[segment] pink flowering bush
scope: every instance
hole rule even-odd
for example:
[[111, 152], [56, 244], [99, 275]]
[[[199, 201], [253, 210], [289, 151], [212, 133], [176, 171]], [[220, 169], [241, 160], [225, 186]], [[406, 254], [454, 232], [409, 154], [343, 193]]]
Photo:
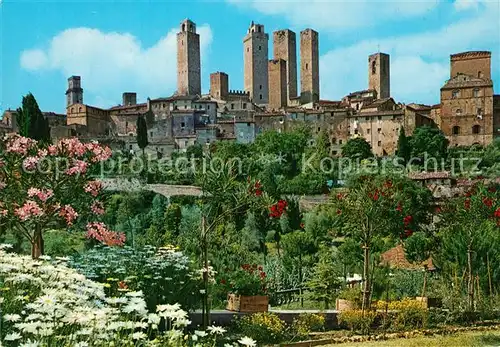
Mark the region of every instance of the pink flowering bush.
[[104, 224], [98, 222], [98, 218], [105, 212], [101, 199], [102, 185], [99, 181], [91, 178], [97, 171], [101, 162], [106, 161], [112, 154], [110, 149], [95, 142], [82, 144], [77, 138], [64, 139], [53, 145], [44, 146], [31, 139], [16, 135], [0, 139], [0, 224], [8, 225], [29, 240], [32, 246], [32, 256], [36, 258], [43, 254], [43, 231], [49, 228], [65, 225], [69, 228], [87, 227], [87, 237], [108, 245], [124, 245], [125, 236], [108, 230]]

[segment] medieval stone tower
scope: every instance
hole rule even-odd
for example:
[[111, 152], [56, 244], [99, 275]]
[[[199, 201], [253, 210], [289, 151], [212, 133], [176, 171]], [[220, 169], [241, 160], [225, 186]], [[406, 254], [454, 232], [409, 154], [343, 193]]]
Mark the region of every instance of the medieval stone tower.
[[210, 74], [210, 87], [209, 94], [214, 98], [221, 100], [226, 100], [229, 92], [229, 78], [227, 74], [223, 72], [216, 72]]
[[[273, 50], [274, 60], [283, 59], [286, 63], [286, 72], [287, 94], [287, 100], [297, 97], [297, 64], [296, 41], [296, 33], [288, 29], [284, 30], [280, 30], [273, 33]], [[272, 93], [271, 89], [269, 93]]]
[[269, 60], [268, 66], [269, 66], [269, 98], [268, 109], [280, 109], [287, 106], [287, 64], [285, 60], [281, 59], [277, 59], [273, 60]]
[[300, 57], [301, 71], [300, 75], [301, 81], [301, 104], [318, 101], [320, 93], [319, 88], [319, 36], [317, 32], [311, 29], [306, 29], [300, 32]]
[[180, 95], [201, 95], [201, 78], [200, 55], [200, 39], [199, 34], [196, 33], [196, 24], [187, 18], [181, 24], [179, 33], [177, 33], [177, 93]]
[[81, 77], [79, 76], [72, 76], [68, 78], [68, 88], [66, 92], [67, 107], [73, 104], [79, 103], [83, 103], [83, 90], [81, 87]]
[[264, 32], [264, 26], [259, 24], [255, 24], [252, 22], [243, 41], [244, 51], [244, 90], [250, 94], [250, 98], [257, 104], [268, 104], [268, 45], [269, 35]]
[[368, 75], [369, 85], [369, 89], [377, 91], [377, 98], [381, 99], [390, 97], [390, 55], [383, 53], [377, 53], [369, 56], [368, 60], [369, 64]]

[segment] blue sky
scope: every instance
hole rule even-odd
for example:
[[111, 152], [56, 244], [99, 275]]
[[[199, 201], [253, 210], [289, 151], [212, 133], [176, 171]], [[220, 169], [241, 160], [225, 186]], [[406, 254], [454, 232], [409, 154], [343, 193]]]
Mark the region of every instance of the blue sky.
[[103, 107], [120, 104], [123, 91], [136, 91], [141, 103], [148, 97], [170, 96], [176, 88], [176, 33], [182, 20], [187, 17], [197, 23], [202, 49], [202, 90], [208, 93], [210, 72], [223, 71], [229, 74], [230, 89], [243, 89], [242, 40], [251, 21], [263, 24], [271, 37], [269, 51], [272, 55], [272, 31], [289, 27], [297, 33], [309, 26], [320, 33], [320, 98], [338, 100], [348, 93], [367, 88], [367, 55], [379, 51], [391, 54], [391, 95], [399, 102], [439, 103], [439, 89], [449, 76], [449, 54], [470, 50], [492, 50], [492, 71], [496, 93], [500, 93], [500, 0], [419, 0], [379, 1], [366, 0], [320, 1], [277, 0], [175, 1], [46, 1], [0, 0], [1, 49], [0, 62], [0, 107], [4, 109], [18, 107], [24, 94], [32, 91], [44, 111], [64, 112], [67, 78], [71, 75], [81, 75], [85, 103]]

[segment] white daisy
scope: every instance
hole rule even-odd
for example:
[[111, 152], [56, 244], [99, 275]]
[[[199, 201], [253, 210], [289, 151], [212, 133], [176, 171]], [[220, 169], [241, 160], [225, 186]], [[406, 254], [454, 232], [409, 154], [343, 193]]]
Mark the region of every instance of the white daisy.
[[237, 341], [242, 345], [248, 347], [253, 347], [257, 346], [256, 341], [249, 337], [246, 336]]

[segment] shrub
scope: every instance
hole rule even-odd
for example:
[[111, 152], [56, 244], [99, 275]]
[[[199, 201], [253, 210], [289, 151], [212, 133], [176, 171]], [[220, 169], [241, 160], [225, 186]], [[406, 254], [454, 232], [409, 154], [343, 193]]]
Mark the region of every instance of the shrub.
[[367, 310], [363, 312], [363, 311], [358, 309], [356, 310], [348, 310], [340, 312], [338, 316], [338, 320], [340, 324], [345, 325], [352, 331], [361, 332], [359, 333], [365, 334], [369, 333], [370, 329], [374, 322], [377, 315], [376, 311], [371, 311]]
[[118, 291], [143, 290], [150, 311], [158, 304], [164, 302], [176, 302], [180, 304], [186, 309], [194, 309], [200, 302], [201, 274], [196, 273], [189, 258], [173, 247], [157, 248], [149, 246], [139, 249], [128, 247], [120, 248], [99, 246], [74, 257], [70, 260], [69, 265], [85, 276], [98, 282], [105, 284], [107, 295], [115, 295]]
[[[60, 258], [49, 263], [50, 257], [43, 257], [36, 261], [28, 257], [6, 252], [7, 245], [0, 245], [0, 303], [2, 310], [0, 336], [0, 344], [7, 346], [92, 346], [96, 347], [115, 346], [168, 346], [185, 347], [197, 344], [201, 346], [213, 346], [222, 344], [224, 329], [217, 327], [209, 327], [207, 332], [195, 332], [190, 336], [184, 334], [183, 329], [189, 324], [187, 312], [182, 310], [179, 304], [167, 305], [158, 305], [154, 313], [148, 313], [142, 291], [122, 293], [115, 297], [106, 296], [103, 285], [92, 281], [65, 265], [66, 259]], [[162, 320], [167, 320], [170, 324], [160, 333], [159, 328]]]
[[325, 318], [323, 314], [305, 313], [301, 313], [298, 317], [293, 320], [292, 326], [292, 330], [297, 336], [302, 337], [306, 337], [312, 332], [316, 331], [320, 331], [324, 329], [325, 322]]
[[[400, 301], [391, 301], [387, 306], [388, 310], [392, 311], [390, 317], [390, 325], [391, 329], [396, 330], [415, 328], [424, 328], [427, 324], [429, 314], [423, 303], [420, 301], [406, 298]], [[386, 306], [386, 301], [377, 301], [377, 309], [385, 310]]]
[[287, 328], [285, 322], [280, 319], [276, 314], [265, 312], [245, 316], [238, 321], [237, 325], [239, 332], [256, 340], [259, 344], [267, 344], [278, 343], [284, 340], [286, 336], [286, 332]]
[[360, 288], [356, 287], [352, 288], [345, 288], [339, 293], [338, 298], [340, 299], [347, 300], [352, 302], [354, 306], [358, 308], [361, 307], [362, 295]]

